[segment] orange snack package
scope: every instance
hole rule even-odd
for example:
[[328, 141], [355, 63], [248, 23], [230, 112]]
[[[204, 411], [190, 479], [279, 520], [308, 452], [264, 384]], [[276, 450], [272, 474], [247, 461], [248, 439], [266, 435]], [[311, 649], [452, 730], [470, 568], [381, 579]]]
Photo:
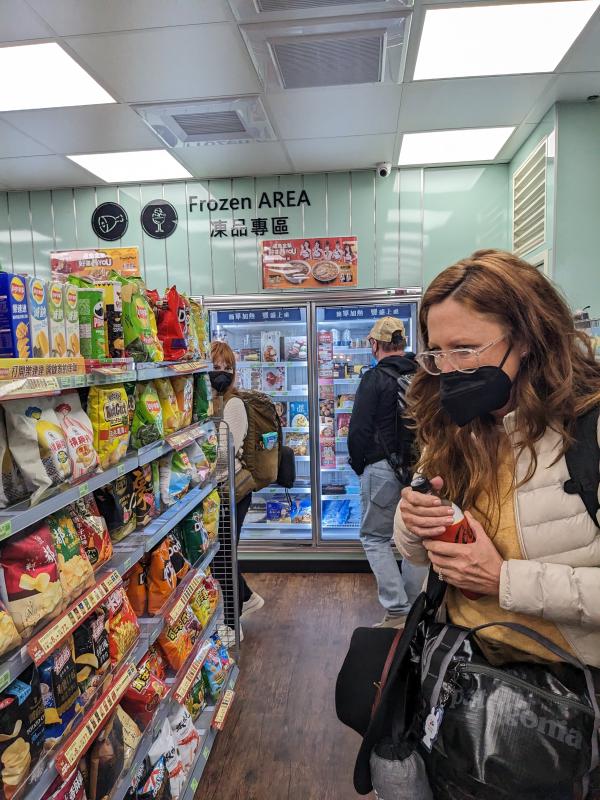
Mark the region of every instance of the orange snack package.
[[128, 598], [133, 610], [137, 617], [146, 616], [147, 606], [146, 565], [142, 560], [133, 566], [123, 577], [123, 582]]

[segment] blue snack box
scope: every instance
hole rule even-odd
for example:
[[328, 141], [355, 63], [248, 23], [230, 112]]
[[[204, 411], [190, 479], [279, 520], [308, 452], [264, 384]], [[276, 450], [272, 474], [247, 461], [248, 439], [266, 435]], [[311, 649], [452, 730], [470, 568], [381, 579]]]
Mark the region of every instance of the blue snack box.
[[25, 358], [31, 357], [31, 344], [25, 279], [12, 273], [0, 272], [0, 357]]

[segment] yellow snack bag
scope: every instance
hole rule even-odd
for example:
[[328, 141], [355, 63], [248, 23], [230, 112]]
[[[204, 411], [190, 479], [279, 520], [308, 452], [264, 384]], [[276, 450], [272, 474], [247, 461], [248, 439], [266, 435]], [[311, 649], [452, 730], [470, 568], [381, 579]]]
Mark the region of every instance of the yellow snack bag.
[[218, 528], [220, 504], [220, 497], [218, 491], [215, 489], [205, 498], [202, 505], [203, 513], [203, 519], [204, 527], [211, 542], [216, 541], [218, 537]]
[[92, 423], [94, 435], [94, 447], [98, 455], [101, 467], [104, 469], [117, 464], [124, 458], [128, 448], [130, 433], [129, 421], [128, 398], [123, 384], [104, 386], [92, 386], [89, 393], [87, 413]]
[[187, 427], [192, 424], [192, 419], [194, 392], [194, 378], [192, 374], [187, 376], [179, 376], [171, 379], [172, 386], [175, 393], [180, 415], [179, 424], [179, 428]]
[[180, 422], [181, 416], [176, 394], [170, 379], [166, 378], [162, 378], [154, 380], [154, 385], [160, 401], [163, 417], [164, 434], [167, 435], [176, 431], [180, 428]]

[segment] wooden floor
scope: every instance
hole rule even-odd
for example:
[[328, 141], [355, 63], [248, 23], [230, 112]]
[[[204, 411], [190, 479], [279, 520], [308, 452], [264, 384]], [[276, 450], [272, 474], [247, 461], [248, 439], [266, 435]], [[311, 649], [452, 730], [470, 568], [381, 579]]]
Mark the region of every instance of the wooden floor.
[[375, 581], [370, 574], [265, 574], [248, 576], [248, 582], [265, 600], [264, 609], [252, 615], [244, 625], [241, 666], [236, 695], [225, 729], [218, 737], [196, 796], [196, 800], [354, 800], [359, 797], [351, 786], [354, 761], [360, 742], [359, 737], [337, 721], [334, 705], [334, 687], [337, 674], [346, 652], [352, 630], [359, 625], [370, 625], [379, 620], [383, 613], [376, 599]]

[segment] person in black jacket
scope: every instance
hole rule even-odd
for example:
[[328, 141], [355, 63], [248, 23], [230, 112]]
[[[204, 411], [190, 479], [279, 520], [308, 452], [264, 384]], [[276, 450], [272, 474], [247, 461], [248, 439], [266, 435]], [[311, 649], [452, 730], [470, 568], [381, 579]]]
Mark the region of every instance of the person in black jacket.
[[378, 363], [363, 375], [357, 391], [350, 422], [348, 440], [349, 462], [352, 468], [361, 478], [362, 519], [360, 537], [368, 560], [377, 582], [379, 600], [386, 613], [379, 626], [394, 627], [402, 626], [412, 603], [421, 589], [426, 570], [404, 562], [401, 574], [392, 546], [393, 524], [394, 516], [404, 484], [399, 481], [389, 462], [395, 458], [406, 473], [406, 484], [410, 481], [412, 435], [398, 415], [398, 390], [397, 377], [413, 373], [416, 368], [414, 357], [405, 355], [406, 340], [403, 322], [393, 317], [383, 317], [377, 321], [368, 335], [373, 355]]

